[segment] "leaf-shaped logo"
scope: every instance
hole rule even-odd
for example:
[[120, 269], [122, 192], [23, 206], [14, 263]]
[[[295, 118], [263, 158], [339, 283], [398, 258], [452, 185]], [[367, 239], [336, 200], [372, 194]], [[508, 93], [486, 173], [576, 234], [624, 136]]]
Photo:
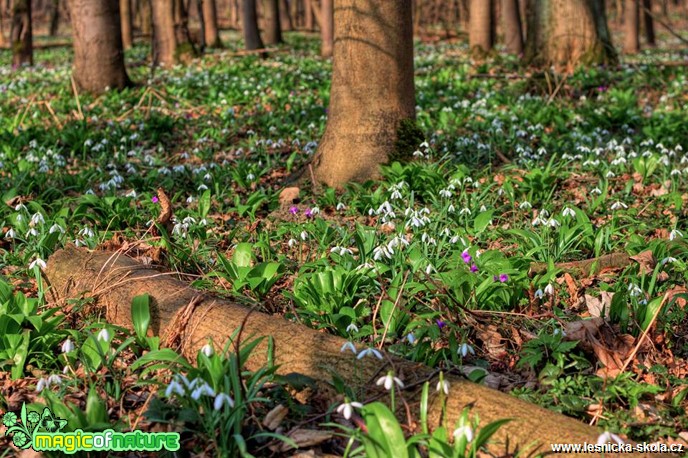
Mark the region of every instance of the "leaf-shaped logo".
[[49, 409], [45, 408], [41, 417], [41, 426], [48, 432], [60, 432], [67, 424], [67, 420], [55, 417]]

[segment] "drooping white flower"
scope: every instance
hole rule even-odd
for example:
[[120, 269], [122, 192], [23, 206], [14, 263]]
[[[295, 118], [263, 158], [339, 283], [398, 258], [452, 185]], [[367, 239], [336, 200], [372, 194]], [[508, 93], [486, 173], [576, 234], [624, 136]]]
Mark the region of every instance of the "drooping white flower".
[[409, 344], [413, 345], [417, 340], [414, 334], [412, 333], [410, 333], [406, 335], [405, 338]]
[[544, 292], [545, 294], [550, 295], [550, 296], [554, 294], [554, 289], [552, 284], [549, 284], [545, 287]]
[[357, 351], [353, 343], [349, 341], [347, 341], [347, 342], [343, 344], [340, 350], [342, 353], [346, 351], [347, 350], [351, 350], [355, 355], [357, 352]]
[[214, 354], [214, 350], [211, 344], [210, 343], [206, 343], [201, 349], [201, 351], [205, 356], [210, 357]]
[[394, 376], [392, 372], [390, 372], [384, 376], [379, 378], [376, 383], [377, 386], [384, 385], [384, 388], [388, 391], [392, 389], [395, 384], [400, 388], [404, 388], [404, 384], [399, 378]]
[[180, 396], [184, 396], [185, 392], [184, 388], [180, 383], [175, 380], [174, 380], [170, 382], [165, 391], [165, 397], [169, 397], [174, 393], [178, 394]]
[[60, 376], [56, 374], [53, 374], [48, 377], [48, 385], [61, 385], [62, 381], [62, 380]]
[[32, 269], [37, 266], [42, 269], [45, 269], [46, 267], [46, 263], [42, 259], [37, 257], [36, 259], [29, 264], [29, 269]]
[[215, 411], [219, 411], [222, 407], [222, 406], [226, 404], [227, 405], [231, 408], [234, 407], [234, 400], [228, 395], [224, 393], [219, 393], [215, 398], [214, 402], [213, 407]]
[[357, 327], [355, 323], [352, 322], [347, 326], [346, 331], [349, 333], [355, 333], [359, 332], [359, 328]]
[[216, 393], [214, 391], [207, 383], [203, 382], [201, 385], [194, 389], [191, 395], [192, 399], [197, 400], [203, 395], [206, 395], [210, 397], [215, 397]]
[[449, 394], [450, 384], [447, 380], [439, 380], [436, 386], [436, 391], [438, 392], [442, 391], [447, 395]]
[[61, 352], [63, 353], [67, 353], [72, 351], [76, 348], [75, 347], [74, 343], [69, 338], [63, 342], [61, 346]]
[[39, 393], [43, 391], [45, 389], [49, 387], [49, 383], [47, 378], [42, 378], [37, 382], [36, 391], [38, 393]]
[[670, 240], [672, 241], [678, 237], [682, 238], [683, 237], [683, 233], [677, 229], [674, 229], [670, 232], [669, 239]]
[[568, 207], [567, 207], [563, 209], [562, 214], [565, 217], [575, 217], [576, 215], [575, 211], [572, 209]]
[[473, 431], [470, 425], [462, 425], [453, 431], [453, 436], [458, 442], [461, 438], [465, 438], [467, 443], [471, 442], [473, 438]]
[[344, 416], [344, 418], [348, 420], [351, 418], [354, 408], [362, 408], [363, 406], [361, 403], [353, 401], [354, 402], [350, 402], [348, 401], [343, 403], [336, 408], [337, 412]]
[[625, 444], [624, 440], [622, 439], [617, 435], [616, 434], [606, 431], [599, 435], [597, 442], [597, 445], [603, 445], [611, 441], [616, 443], [617, 444]]
[[619, 201], [618, 201], [613, 204], [612, 204], [610, 208], [614, 211], [620, 209], [625, 209], [629, 207], [625, 204]]
[[360, 351], [358, 355], [357, 354], [357, 359], [361, 359], [367, 356], [374, 356], [378, 359], [382, 360], [383, 358], [381, 352], [376, 349], [372, 348], [367, 348], [361, 351]]
[[464, 342], [464, 343], [460, 344], [457, 353], [461, 356], [465, 358], [466, 357], [470, 354], [475, 355], [475, 351], [472, 346]]
[[109, 342], [111, 338], [111, 336], [107, 328], [103, 328], [97, 335], [97, 340], [103, 341], [105, 342]]

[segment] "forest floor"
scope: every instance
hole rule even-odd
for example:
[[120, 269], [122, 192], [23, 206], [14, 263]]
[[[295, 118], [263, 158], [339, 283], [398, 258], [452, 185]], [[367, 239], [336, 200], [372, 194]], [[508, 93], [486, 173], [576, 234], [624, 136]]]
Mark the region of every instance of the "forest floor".
[[[317, 41], [287, 33], [288, 45], [264, 59], [240, 55], [237, 41], [226, 40], [230, 47], [171, 70], [149, 72], [147, 47], [140, 45], [127, 52], [130, 76], [142, 85], [96, 98], [74, 92], [70, 79], [71, 51], [55, 47], [36, 51], [36, 67], [15, 72], [0, 67], [0, 411], [18, 410], [23, 402], [46, 402], [74, 426], [155, 429], [162, 420], [185, 432], [183, 446], [197, 454], [231, 445], [218, 444], [214, 429], [197, 414], [205, 408], [196, 398], [162, 394], [171, 382], [132, 366], [149, 348], [126, 330], [112, 327], [87, 300], [75, 301], [68, 310], [56, 310], [44, 297], [41, 268], [54, 251], [70, 243], [95, 249], [126, 249], [139, 259], [179, 273], [199, 288], [260, 305], [262, 310], [474, 380], [637, 441], [688, 442], [688, 244], [687, 210], [688, 196], [688, 73], [685, 52], [658, 49], [641, 53], [620, 66], [589, 68], [568, 76], [519, 70], [517, 58], [499, 56], [478, 67], [470, 62], [465, 44], [451, 43], [416, 44], [417, 120], [426, 137], [409, 162], [386, 165], [382, 181], [353, 185], [341, 193], [305, 185], [283, 192], [283, 180], [309, 162], [325, 127], [331, 65], [317, 57]], [[251, 450], [266, 454], [273, 438], [259, 437], [265, 415], [285, 400], [272, 389], [238, 424]], [[317, 416], [314, 407], [290, 400], [290, 414], [277, 423], [283, 434]], [[168, 232], [151, 230], [162, 209], [158, 187], [169, 196], [175, 216]], [[343, 455], [347, 437], [326, 436], [312, 449]], [[332, 431], [324, 422], [348, 423], [333, 411], [310, 426]], [[614, 254], [612, 263], [579, 263]], [[287, 383], [265, 378], [264, 384]]]

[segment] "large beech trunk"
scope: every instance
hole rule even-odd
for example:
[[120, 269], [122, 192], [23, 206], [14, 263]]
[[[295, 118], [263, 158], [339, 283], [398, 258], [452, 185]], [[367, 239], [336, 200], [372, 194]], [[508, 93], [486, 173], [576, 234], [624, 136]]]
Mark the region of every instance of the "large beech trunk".
[[174, 10], [173, 0], [151, 0], [152, 8], [152, 16], [154, 40], [153, 53], [155, 65], [170, 67], [177, 63], [177, 43], [175, 33]]
[[264, 3], [265, 8], [264, 9], [266, 17], [265, 24], [266, 24], [265, 33], [265, 43], [269, 45], [275, 45], [283, 42], [282, 32], [280, 18], [280, 4], [279, 0], [265, 0]]
[[472, 54], [479, 57], [492, 50], [494, 43], [494, 39], [495, 33], [493, 13], [494, 11], [493, 0], [471, 0], [470, 4], [469, 35], [469, 42]]
[[528, 0], [528, 30], [526, 44], [526, 60], [533, 64], [546, 68], [553, 66], [559, 70], [571, 71], [579, 65], [591, 65], [617, 62], [617, 58], [609, 33], [603, 0]]
[[333, 53], [334, 41], [334, 0], [322, 0], [321, 5], [322, 5], [321, 10], [321, 57], [331, 57]]
[[24, 65], [33, 65], [32, 19], [31, 16], [31, 0], [14, 0], [12, 8], [12, 17], [10, 37], [10, 41], [12, 53], [12, 64], [14, 68]]
[[624, 12], [624, 42], [623, 51], [628, 54], [633, 54], [640, 51], [640, 38], [639, 34], [640, 28], [640, 11], [639, 0], [626, 0]]
[[138, 3], [140, 24], [139, 25], [141, 33], [146, 36], [150, 36], [153, 30], [152, 17], [152, 9], [151, 0], [139, 0]]
[[204, 25], [205, 45], [210, 48], [222, 48], [222, 43], [219, 36], [219, 31], [217, 13], [217, 5], [215, 0], [202, 0], [202, 6]]
[[504, 38], [507, 51], [512, 54], [519, 55], [523, 52], [524, 45], [523, 41], [522, 24], [518, 0], [502, 0], [502, 13], [504, 28]]
[[258, 22], [256, 7], [256, 0], [242, 0], [241, 11], [241, 19], [243, 32], [245, 43], [245, 48], [248, 50], [255, 50], [265, 48], [259, 33]]
[[386, 163], [395, 149], [399, 129], [403, 120], [415, 120], [415, 98], [413, 74], [412, 9], [411, 0], [342, 0], [337, 2], [335, 12], [333, 69], [327, 126], [314, 162], [316, 179], [334, 187], [340, 187], [351, 181], [364, 181], [378, 177], [380, 164]]
[[[132, 329], [130, 304], [135, 296], [148, 293], [151, 298], [151, 329], [157, 335], [178, 335], [182, 354], [193, 360], [198, 350], [211, 339], [216, 348], [223, 348], [234, 330], [244, 324], [243, 333], [246, 338], [271, 337], [274, 341], [274, 360], [280, 374], [299, 373], [315, 379], [322, 394], [330, 393], [332, 376], [336, 374], [364, 400], [382, 393], [373, 380], [393, 369], [406, 385], [403, 395], [416, 412], [421, 386], [428, 380], [433, 392], [439, 376], [434, 369], [387, 354], [383, 361], [373, 358], [356, 359], [350, 351], [342, 352], [343, 339], [259, 312], [249, 313], [248, 309], [229, 301], [201, 294], [173, 276], [146, 267], [120, 253], [98, 252], [69, 247], [50, 256], [44, 279], [50, 287], [48, 298], [59, 304], [81, 296], [95, 297], [97, 305], [103, 308], [110, 323]], [[474, 413], [479, 415], [482, 425], [501, 418], [513, 418], [495, 435], [499, 443], [493, 449], [503, 451], [507, 436], [510, 450], [549, 451], [549, 443], [595, 443], [599, 433], [595, 428], [462, 378], [448, 375], [451, 387], [447, 401], [446, 417], [451, 428], [465, 406], [472, 405]], [[246, 363], [249, 370], [256, 370], [266, 362], [267, 342], [263, 340]], [[437, 425], [442, 412], [438, 396], [432, 394], [428, 417], [433, 425]], [[171, 322], [183, 316], [182, 324], [170, 330]]]
[[654, 21], [651, 15], [652, 7], [652, 0], [643, 0], [642, 7], [642, 11], [644, 27], [645, 34], [646, 38], [646, 42], [648, 46], [652, 47], [656, 46], [656, 41], [654, 27]]
[[78, 87], [85, 91], [98, 94], [108, 89], [121, 89], [131, 84], [125, 69], [121, 30], [119, 8], [119, 0], [69, 0], [69, 4], [73, 35], [74, 58], [73, 63], [73, 77]]

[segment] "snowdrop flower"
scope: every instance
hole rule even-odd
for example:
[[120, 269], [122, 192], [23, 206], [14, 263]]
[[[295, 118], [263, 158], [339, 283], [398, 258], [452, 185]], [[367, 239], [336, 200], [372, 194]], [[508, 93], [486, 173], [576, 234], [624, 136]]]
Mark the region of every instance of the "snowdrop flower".
[[210, 343], [206, 343], [201, 349], [201, 351], [205, 356], [210, 357], [214, 354], [214, 350], [211, 344]]
[[524, 210], [528, 210], [532, 208], [532, 207], [531, 203], [527, 201], [524, 201], [519, 204], [519, 208]]
[[55, 232], [59, 232], [64, 233], [65, 231], [59, 224], [55, 223], [50, 227], [49, 232], [51, 234]]
[[609, 170], [605, 175], [606, 178], [612, 178], [616, 176], [613, 171]]
[[453, 431], [453, 436], [457, 441], [465, 438], [467, 443], [471, 442], [473, 438], [473, 431], [470, 425], [462, 425]]
[[356, 323], [351, 323], [347, 326], [346, 331], [350, 333], [355, 332], [353, 333], [359, 332], [359, 328], [354, 324]]
[[470, 209], [466, 207], [463, 207], [459, 212], [459, 214], [460, 216], [465, 215], [471, 215], [472, 213]]
[[47, 381], [48, 385], [61, 385], [62, 381], [61, 377], [60, 376], [56, 374], [53, 374], [49, 376]]
[[340, 350], [342, 353], [346, 351], [347, 350], [351, 350], [355, 355], [357, 352], [357, 351], [353, 343], [349, 341], [347, 341], [347, 342], [343, 344]]
[[31, 227], [27, 233], [26, 236], [27, 238], [31, 236], [36, 236], [40, 233], [33, 227]]
[[388, 391], [392, 389], [395, 383], [399, 388], [404, 388], [404, 383], [398, 378], [393, 376], [393, 372], [389, 372], [386, 376], [381, 377], [377, 380], [376, 385], [379, 386], [384, 385], [384, 388]]
[[63, 353], [67, 353], [72, 351], [75, 350], [75, 346], [73, 342], [69, 338], [63, 342], [61, 346], [61, 352]]
[[550, 295], [550, 296], [554, 294], [554, 289], [552, 284], [549, 284], [545, 287], [544, 292], [545, 294]]
[[306, 241], [308, 238], [308, 233], [306, 231], [302, 231], [300, 234], [300, 238], [304, 241]]
[[672, 241], [678, 237], [683, 237], [683, 233], [677, 229], [673, 229], [670, 233], [669, 237], [669, 241], [670, 239]]
[[677, 259], [673, 257], [667, 257], [663, 259], [660, 262], [661, 265], [664, 265], [668, 263], [673, 263], [677, 261]]
[[44, 218], [42, 214], [37, 212], [38, 213], [33, 214], [31, 218], [30, 223], [31, 225], [35, 225], [39, 224], [41, 225], [45, 223], [45, 222]]
[[234, 406], [234, 400], [228, 395], [224, 393], [219, 393], [215, 398], [214, 402], [213, 407], [215, 411], [219, 411], [222, 407], [222, 406], [226, 404], [231, 408], [235, 407]]
[[4, 237], [6, 239], [11, 239], [15, 238], [16, 234], [17, 233], [13, 230], [15, 229], [10, 228], [7, 232]]
[[435, 268], [431, 265], [433, 264], [428, 264], [428, 265], [425, 270], [426, 275], [430, 275]]
[[450, 204], [447, 209], [448, 213], [453, 213], [455, 212], [455, 208], [453, 204]]
[[436, 392], [440, 392], [440, 391], [444, 392], [445, 396], [449, 394], [450, 384], [448, 381], [444, 380], [443, 375], [444, 374], [440, 373], [440, 379], [437, 384], [436, 387]]
[[20, 203], [21, 204], [16, 205], [14, 208], [15, 211], [27, 210], [26, 206], [25, 205]]
[[457, 353], [461, 356], [465, 358], [466, 357], [470, 354], [475, 355], [475, 352], [472, 346], [464, 342], [459, 347]]
[[617, 444], [625, 444], [625, 442], [617, 435], [616, 434], [605, 431], [604, 433], [600, 434], [597, 441], [597, 445], [603, 445], [611, 441], [615, 442]]
[[39, 393], [43, 391], [45, 389], [49, 387], [49, 383], [47, 378], [40, 378], [38, 382], [36, 388], [36, 392]]
[[357, 359], [361, 359], [367, 356], [374, 356], [378, 359], [382, 360], [383, 358], [381, 352], [376, 349], [372, 348], [367, 348], [363, 350], [357, 355]]
[[339, 202], [336, 206], [336, 210], [338, 211], [345, 210], [347, 208], [345, 204], [341, 202]]
[[555, 228], [560, 226], [560, 224], [556, 219], [552, 218], [547, 221], [547, 225], [550, 227]]
[[443, 189], [439, 191], [439, 195], [442, 197], [446, 198], [450, 198], [452, 196], [452, 192], [450, 190], [446, 189]]
[[410, 345], [413, 345], [417, 340], [414, 334], [412, 333], [410, 333], [406, 335], [405, 338]]
[[567, 207], [562, 211], [562, 215], [565, 217], [575, 217], [576, 215], [575, 211], [568, 207]]
[[165, 391], [165, 396], [168, 397], [175, 393], [179, 395], [179, 396], [183, 396], [185, 393], [184, 387], [178, 382], [176, 380], [172, 380], [168, 386]]
[[535, 293], [534, 296], [539, 299], [543, 298], [544, 294], [542, 289], [538, 289]]
[[620, 209], [624, 209], [628, 208], [627, 205], [619, 201], [618, 201], [611, 205], [611, 209], [614, 211]]
[[214, 391], [207, 383], [203, 382], [203, 384], [202, 384], [195, 389], [194, 390], [191, 395], [192, 399], [197, 400], [203, 395], [206, 395], [211, 397], [215, 397], [216, 395]]
[[350, 402], [348, 401], [343, 403], [336, 408], [337, 412], [344, 416], [344, 418], [348, 420], [351, 418], [354, 407], [359, 409], [363, 407], [362, 403], [356, 402]]
[[105, 342], [109, 342], [111, 338], [111, 336], [107, 328], [103, 328], [97, 335], [97, 340], [103, 341]]
[[290, 248], [294, 247], [297, 243], [298, 242], [294, 239], [293, 238], [289, 239], [287, 243]]
[[41, 258], [37, 257], [35, 260], [30, 263], [29, 268], [30, 269], [32, 269], [37, 266], [42, 269], [45, 269], [46, 267], [46, 263]]

